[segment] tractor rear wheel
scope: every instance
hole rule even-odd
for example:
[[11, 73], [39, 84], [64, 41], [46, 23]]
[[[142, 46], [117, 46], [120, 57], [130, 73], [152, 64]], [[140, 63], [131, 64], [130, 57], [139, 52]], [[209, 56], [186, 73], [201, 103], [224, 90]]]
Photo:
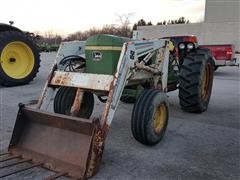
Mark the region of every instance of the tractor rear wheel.
[[0, 84], [6, 86], [14, 86], [26, 84], [33, 80], [37, 73], [40, 66], [40, 56], [36, 46], [34, 42], [28, 36], [21, 32], [13, 31], [6, 31], [0, 33]]
[[185, 58], [181, 67], [179, 79], [179, 93], [180, 105], [183, 110], [188, 112], [199, 113], [203, 112], [207, 110], [211, 94], [213, 82], [214, 63], [211, 57], [211, 53], [206, 49], [199, 49], [194, 52], [189, 53]]
[[148, 145], [154, 145], [158, 143], [163, 137], [165, 133], [167, 127], [168, 121], [168, 103], [166, 95], [158, 90], [154, 89], [147, 89], [142, 92], [139, 96], [135, 104], [133, 109], [131, 121], [131, 125], [132, 133], [135, 139], [143, 144]]
[[[71, 108], [73, 104], [77, 90], [77, 88], [67, 87], [60, 87], [55, 96], [54, 101], [54, 112], [56, 113], [68, 115], [71, 115]], [[80, 117], [88, 119], [91, 115], [93, 111], [94, 105], [94, 97], [92, 93], [88, 92], [84, 92], [84, 93], [81, 105], [80, 110], [77, 116]]]

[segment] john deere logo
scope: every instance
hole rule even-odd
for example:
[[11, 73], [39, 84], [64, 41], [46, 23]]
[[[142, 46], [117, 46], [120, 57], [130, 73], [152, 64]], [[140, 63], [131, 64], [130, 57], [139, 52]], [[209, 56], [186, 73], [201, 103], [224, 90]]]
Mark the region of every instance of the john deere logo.
[[93, 61], [100, 61], [102, 58], [102, 53], [98, 51], [94, 51], [93, 54]]

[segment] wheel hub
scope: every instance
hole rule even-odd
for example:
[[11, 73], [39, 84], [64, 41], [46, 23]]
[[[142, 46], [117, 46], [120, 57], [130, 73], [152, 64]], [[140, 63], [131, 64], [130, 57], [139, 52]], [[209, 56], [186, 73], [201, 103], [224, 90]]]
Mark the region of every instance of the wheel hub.
[[9, 62], [11, 63], [15, 63], [16, 62], [16, 58], [9, 58]]
[[205, 67], [202, 80], [201, 85], [201, 96], [203, 100], [207, 100], [209, 96], [209, 87], [211, 72], [211, 65], [209, 64], [208, 63]]
[[165, 121], [166, 123], [167, 114], [167, 110], [165, 104], [161, 104], [156, 110], [154, 116], [154, 123], [153, 121], [154, 129], [155, 133], [160, 134], [160, 133], [164, 127]]
[[5, 74], [10, 77], [14, 79], [21, 79], [26, 77], [32, 72], [34, 65], [34, 55], [31, 49], [26, 43], [18, 41], [14, 41], [9, 43], [4, 47], [0, 56], [1, 62], [1, 66]]

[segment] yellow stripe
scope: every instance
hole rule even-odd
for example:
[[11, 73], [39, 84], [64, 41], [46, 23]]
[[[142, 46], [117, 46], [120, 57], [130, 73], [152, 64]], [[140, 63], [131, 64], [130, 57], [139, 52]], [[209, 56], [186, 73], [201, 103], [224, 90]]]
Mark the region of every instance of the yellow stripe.
[[86, 45], [85, 50], [104, 50], [117, 51], [121, 51], [122, 47], [114, 46], [87, 46]]

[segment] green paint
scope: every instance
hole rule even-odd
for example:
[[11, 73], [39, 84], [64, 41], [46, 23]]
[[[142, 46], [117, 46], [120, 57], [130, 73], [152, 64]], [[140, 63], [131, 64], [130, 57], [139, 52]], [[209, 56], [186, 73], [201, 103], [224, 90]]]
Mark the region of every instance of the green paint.
[[178, 82], [178, 77], [174, 71], [173, 69], [173, 65], [171, 64], [169, 64], [168, 73], [168, 84], [174, 83]]
[[121, 98], [121, 99], [125, 99], [134, 98], [136, 100], [137, 98], [141, 93], [144, 89], [141, 85], [134, 85], [130, 86], [126, 86], [123, 91]]
[[[103, 48], [101, 47], [105, 46], [110, 48], [111, 49], [111, 47], [122, 47], [123, 43], [124, 43], [131, 40], [123, 37], [119, 37], [111, 35], [107, 35], [103, 34], [104, 35], [98, 35], [92, 36], [86, 40], [86, 52], [85, 50], [86, 55], [86, 72], [88, 73], [103, 74], [114, 74], [116, 70], [119, 58], [121, 52], [120, 50], [102, 50]], [[94, 47], [99, 47], [99, 49], [95, 48], [93, 49], [95, 50], [88, 50], [88, 47]], [[96, 58], [97, 56], [102, 58]]]

